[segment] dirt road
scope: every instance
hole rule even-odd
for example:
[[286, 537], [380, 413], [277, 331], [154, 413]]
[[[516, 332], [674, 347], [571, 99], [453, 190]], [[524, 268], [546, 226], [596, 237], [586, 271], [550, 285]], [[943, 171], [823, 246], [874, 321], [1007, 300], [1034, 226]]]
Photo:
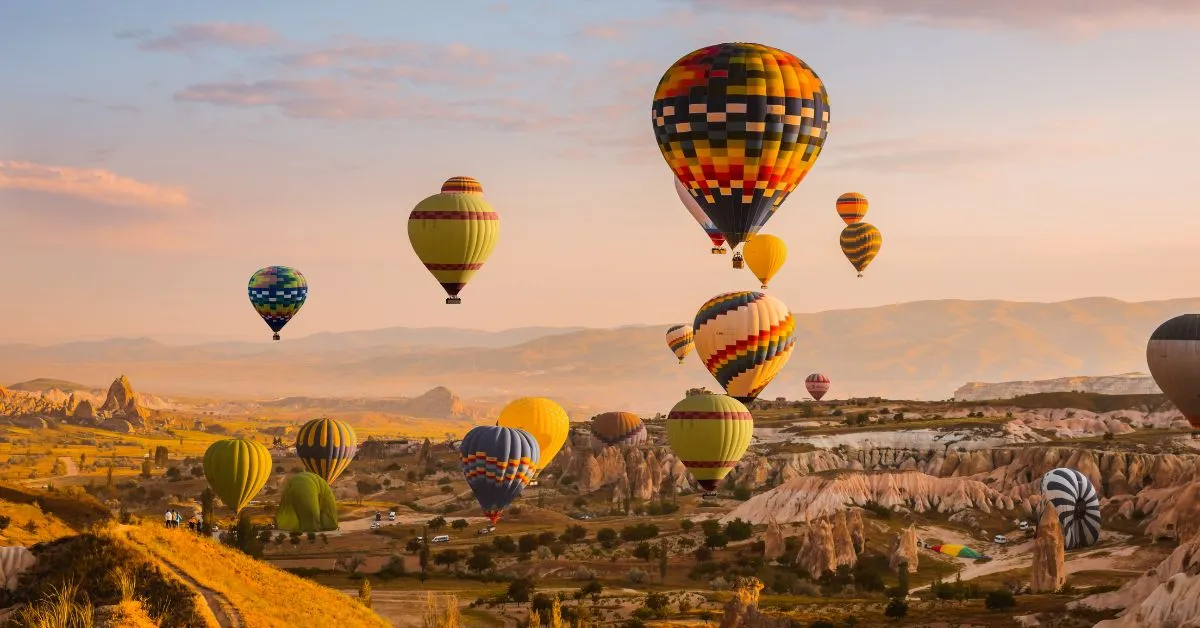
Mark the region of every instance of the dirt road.
[[240, 628], [245, 625], [237, 609], [223, 594], [203, 586], [183, 570], [179, 568], [165, 556], [156, 552], [150, 547], [137, 541], [126, 527], [124, 531], [129, 541], [137, 545], [158, 558], [163, 565], [174, 575], [203, 597], [207, 606], [221, 628]]

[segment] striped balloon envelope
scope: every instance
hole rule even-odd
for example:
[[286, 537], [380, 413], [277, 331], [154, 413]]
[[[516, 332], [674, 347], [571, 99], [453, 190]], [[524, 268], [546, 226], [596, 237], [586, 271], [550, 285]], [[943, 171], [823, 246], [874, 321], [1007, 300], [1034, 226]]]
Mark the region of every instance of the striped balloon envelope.
[[483, 196], [483, 187], [475, 179], [460, 176], [451, 178], [444, 183], [440, 193], [423, 199], [410, 213], [408, 227], [410, 241], [417, 256], [448, 294], [447, 304], [461, 303], [460, 292], [490, 256], [498, 240], [499, 232], [499, 216]]
[[725, 242], [725, 237], [706, 215], [686, 186], [679, 179], [674, 179], [677, 194], [685, 207], [707, 235], [712, 243], [711, 254], [725, 254], [726, 250], [722, 247]]
[[753, 432], [753, 417], [744, 404], [726, 395], [698, 394], [684, 398], [672, 408], [667, 417], [667, 439], [672, 450], [704, 490], [714, 492], [719, 483], [738, 463], [748, 448]]
[[0, 548], [0, 589], [14, 592], [17, 587], [20, 575], [36, 564], [36, 558], [30, 550], [22, 546], [5, 546]]
[[862, 194], [855, 192], [851, 192], [840, 195], [836, 202], [836, 209], [839, 216], [847, 225], [855, 224], [862, 221], [865, 217], [869, 206], [867, 198]]
[[609, 446], [633, 446], [644, 444], [647, 440], [647, 434], [644, 422], [638, 415], [628, 412], [607, 412], [593, 417], [591, 424], [592, 434], [599, 440]]
[[858, 272], [858, 276], [863, 277], [862, 273], [879, 253], [882, 243], [882, 236], [878, 229], [869, 223], [859, 222], [845, 227], [840, 235], [839, 242], [843, 253]]
[[683, 364], [685, 357], [694, 349], [694, 335], [691, 325], [683, 324], [679, 324], [669, 328], [666, 333], [666, 341], [669, 348], [677, 358], [680, 364]]
[[1079, 471], [1069, 468], [1055, 468], [1045, 474], [1041, 482], [1041, 490], [1043, 499], [1056, 510], [1062, 530], [1065, 547], [1067, 550], [1094, 545], [1100, 536], [1101, 518], [1099, 496], [1092, 482]]
[[357, 439], [354, 430], [344, 422], [328, 418], [318, 418], [305, 423], [297, 433], [296, 444], [297, 455], [307, 470], [319, 476], [331, 485], [347, 468], [357, 452]]
[[494, 426], [477, 426], [466, 434], [460, 446], [460, 453], [463, 474], [485, 515], [494, 525], [500, 517], [502, 510], [521, 494], [532, 478], [540, 455], [538, 441], [528, 432], [522, 429]]
[[821, 373], [814, 373], [805, 378], [805, 386], [807, 391], [816, 401], [820, 401], [830, 388], [830, 379]]
[[741, 291], [722, 294], [707, 301], [698, 311], [693, 324], [697, 354], [704, 365], [730, 396], [745, 404], [753, 401], [788, 363], [795, 344], [795, 321], [787, 306], [780, 300], [760, 292]]
[[1165, 321], [1154, 330], [1147, 344], [1146, 353], [1147, 366], [1156, 384], [1194, 428], [1200, 429], [1200, 383], [1200, 314], [1183, 314]]

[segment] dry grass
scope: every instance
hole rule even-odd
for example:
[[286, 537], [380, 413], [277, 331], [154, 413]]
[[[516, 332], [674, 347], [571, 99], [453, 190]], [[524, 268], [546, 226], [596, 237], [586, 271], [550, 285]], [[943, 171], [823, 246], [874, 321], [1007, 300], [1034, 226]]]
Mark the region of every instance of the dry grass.
[[457, 597], [450, 595], [436, 595], [428, 592], [426, 600], [426, 605], [423, 617], [423, 628], [459, 628], [461, 621]]
[[78, 583], [70, 581], [60, 586], [52, 587], [50, 591], [35, 603], [23, 607], [10, 622], [9, 626], [28, 628], [94, 628], [93, 607], [89, 601], [80, 601], [80, 589]]
[[115, 605], [97, 608], [94, 613], [95, 621], [95, 628], [157, 628], [158, 624], [149, 616], [141, 603], [135, 600], [128, 600]]
[[186, 532], [166, 530], [156, 526], [137, 526], [129, 529], [133, 539], [143, 544], [204, 586], [225, 596], [239, 611], [247, 628], [288, 627], [310, 625], [313, 617], [320, 617], [327, 626], [385, 626], [389, 624], [353, 599], [312, 582], [292, 575], [210, 540]]

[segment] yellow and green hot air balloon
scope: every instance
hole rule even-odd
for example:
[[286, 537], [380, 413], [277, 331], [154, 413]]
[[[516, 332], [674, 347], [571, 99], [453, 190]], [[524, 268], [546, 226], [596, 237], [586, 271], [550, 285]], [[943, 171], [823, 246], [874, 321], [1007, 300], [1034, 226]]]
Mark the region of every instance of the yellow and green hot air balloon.
[[264, 445], [252, 440], [235, 438], [216, 441], [211, 444], [205, 452], [203, 463], [204, 474], [209, 485], [224, 504], [240, 515], [242, 509], [261, 491], [272, 471], [272, 457]]
[[667, 437], [670, 447], [701, 487], [710, 493], [715, 491], [719, 483], [736, 465], [748, 448], [753, 431], [753, 417], [744, 404], [728, 395], [699, 394], [687, 397], [673, 407], [667, 416]]
[[858, 222], [846, 226], [840, 234], [840, 245], [844, 254], [858, 272], [858, 277], [863, 277], [862, 273], [879, 253], [882, 243], [882, 236], [878, 229], [866, 222]]
[[935, 545], [929, 548], [931, 551], [949, 556], [962, 558], [977, 559], [984, 558], [984, 555], [968, 547], [957, 544], [943, 544], [941, 545]]
[[750, 237], [743, 247], [744, 258], [749, 270], [760, 280], [762, 289], [767, 289], [769, 282], [786, 261], [787, 253], [787, 247], [783, 240], [774, 235], [764, 234], [757, 234]]
[[459, 293], [488, 259], [498, 241], [499, 217], [492, 207], [483, 197], [483, 188], [479, 182], [469, 177], [452, 177], [444, 183], [440, 193], [421, 200], [410, 214], [408, 225], [409, 238], [416, 254], [448, 294], [447, 304], [461, 304]]
[[565, 444], [570, 428], [569, 418], [565, 410], [558, 404], [552, 400], [540, 397], [527, 397], [517, 399], [508, 404], [500, 413], [497, 426], [524, 430], [534, 437], [539, 446], [539, 457], [533, 468], [532, 484], [536, 484], [537, 477], [553, 459]]
[[283, 488], [280, 504], [276, 514], [276, 527], [287, 532], [319, 532], [335, 530], [339, 527], [336, 499], [330, 487], [322, 477], [312, 472], [302, 472], [289, 478]]
[[307, 470], [316, 474], [330, 484], [334, 483], [350, 464], [357, 452], [357, 440], [354, 430], [344, 422], [327, 418], [318, 418], [305, 423], [297, 433], [295, 446], [297, 455]]
[[869, 205], [867, 198], [862, 194], [855, 192], [850, 192], [840, 195], [836, 202], [836, 210], [840, 218], [848, 225], [856, 224], [862, 221], [868, 211]]

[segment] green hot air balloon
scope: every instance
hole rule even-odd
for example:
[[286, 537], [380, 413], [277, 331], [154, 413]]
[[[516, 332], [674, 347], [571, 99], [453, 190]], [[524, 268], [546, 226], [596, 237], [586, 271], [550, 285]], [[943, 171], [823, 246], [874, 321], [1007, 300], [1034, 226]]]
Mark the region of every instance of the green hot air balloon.
[[210, 445], [204, 454], [203, 467], [206, 479], [209, 485], [225, 505], [233, 509], [238, 516], [247, 503], [260, 492], [272, 472], [272, 459], [270, 453], [263, 444], [247, 439], [232, 438], [217, 441]]
[[338, 529], [338, 516], [335, 496], [327, 482], [320, 476], [311, 472], [302, 472], [289, 478], [283, 488], [279, 509], [276, 514], [276, 528], [289, 532], [320, 532]]

